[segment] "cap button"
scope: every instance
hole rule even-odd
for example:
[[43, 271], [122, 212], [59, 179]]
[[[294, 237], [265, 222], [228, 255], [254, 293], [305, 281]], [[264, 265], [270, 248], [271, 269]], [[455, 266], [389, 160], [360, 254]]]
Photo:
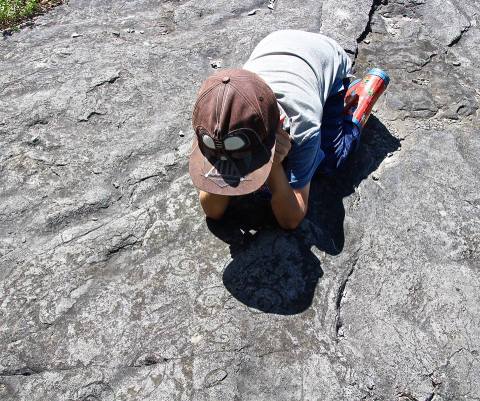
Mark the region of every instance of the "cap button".
[[230, 77], [228, 76], [224, 76], [222, 80], [223, 83], [226, 84], [229, 82], [230, 82]]

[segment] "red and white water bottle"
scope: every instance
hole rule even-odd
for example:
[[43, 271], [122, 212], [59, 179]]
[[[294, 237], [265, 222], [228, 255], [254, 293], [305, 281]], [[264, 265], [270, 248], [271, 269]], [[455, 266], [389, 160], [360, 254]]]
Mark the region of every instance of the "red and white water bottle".
[[375, 103], [388, 86], [390, 79], [386, 72], [378, 68], [374, 68], [369, 70], [367, 74], [363, 79], [359, 79], [351, 83], [345, 96], [345, 119], [351, 121], [361, 129], [364, 127], [371, 113], [373, 107]]

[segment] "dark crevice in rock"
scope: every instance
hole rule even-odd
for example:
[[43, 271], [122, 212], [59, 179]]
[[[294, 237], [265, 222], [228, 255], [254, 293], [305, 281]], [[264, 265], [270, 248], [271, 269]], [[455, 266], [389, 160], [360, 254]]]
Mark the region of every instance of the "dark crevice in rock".
[[45, 118], [41, 117], [37, 117], [35, 118], [27, 124], [27, 127], [31, 128], [37, 125], [46, 125], [50, 122]]
[[[278, 349], [274, 349], [258, 354], [247, 354], [253, 357], [262, 358], [272, 355], [282, 353], [292, 353], [296, 351], [304, 344], [300, 344], [292, 348]], [[240, 351], [244, 349], [245, 347], [241, 347]]]
[[130, 184], [128, 185], [133, 186], [140, 183], [150, 179], [153, 178], [163, 177], [166, 174], [158, 173], [154, 173], [156, 174], [147, 175], [149, 176], [142, 177]]
[[452, 47], [457, 44], [459, 43], [465, 33], [470, 29], [471, 25], [470, 23], [469, 25], [465, 26], [460, 32], [447, 46], [448, 47]]
[[96, 84], [89, 89], [88, 89], [87, 93], [93, 91], [93, 90], [106, 84], [112, 84], [116, 82], [120, 77], [120, 73], [118, 72], [113, 75], [112, 76], [101, 81], [96, 83]]
[[141, 367], [158, 365], [158, 364], [167, 362], [171, 359], [165, 357], [159, 358], [158, 358], [154, 356], [148, 356], [143, 359], [135, 363], [128, 367], [134, 367], [136, 368]]
[[[105, 226], [106, 223], [103, 223], [85, 232], [71, 238], [67, 240], [64, 240], [63, 244], [67, 244], [75, 240], [77, 240], [99, 229], [104, 226]], [[63, 240], [63, 237], [62, 238]]]
[[78, 119], [79, 122], [84, 122], [89, 121], [90, 118], [96, 115], [100, 115], [99, 116], [107, 114], [105, 112], [93, 111], [87, 115]]
[[358, 44], [359, 43], [366, 39], [366, 38], [372, 31], [371, 26], [371, 22], [377, 8], [382, 4], [382, 0], [373, 0], [372, 3], [371, 8], [369, 12], [369, 16], [368, 21], [365, 27], [365, 28], [357, 38], [356, 40]]
[[[62, 367], [56, 367], [50, 368], [46, 367], [36, 368], [25, 367], [14, 369], [6, 369], [0, 372], [0, 378], [5, 377], [40, 375], [46, 373], [52, 373], [69, 372], [88, 369], [110, 369], [112, 368], [108, 365], [86, 364], [88, 365], [77, 365]], [[154, 357], [147, 357], [146, 359], [134, 364], [126, 366], [117, 365], [117, 368], [122, 369], [142, 368], [168, 362], [172, 360], [180, 360], [193, 357], [191, 356], [184, 357], [162, 358], [158, 360]]]
[[[143, 240], [135, 238], [135, 236], [131, 235], [125, 240], [125, 242], [108, 250], [107, 258], [111, 257], [111, 256], [120, 252], [125, 249], [130, 248], [132, 248]], [[133, 243], [129, 241], [130, 237], [134, 239]]]
[[358, 44], [365, 40], [370, 33], [372, 32], [371, 25], [372, 20], [375, 13], [377, 9], [382, 3], [383, 0], [372, 0], [371, 8], [370, 9], [367, 23], [364, 29], [356, 39], [357, 45], [354, 53], [348, 52], [349, 53], [353, 54], [353, 61], [352, 65], [354, 66], [358, 56]]
[[[434, 58], [438, 57], [438, 53], [431, 53], [425, 61], [421, 63], [411, 67], [407, 67], [407, 72], [411, 73], [415, 72], [420, 71], [426, 66], [432, 62]], [[418, 83], [418, 82], [419, 81], [415, 82]]]
[[341, 305], [345, 292], [346, 286], [356, 267], [358, 260], [358, 255], [360, 248], [355, 253], [353, 257], [353, 261], [351, 266], [346, 276], [339, 287], [336, 294], [335, 306], [336, 310], [335, 325], [335, 334], [337, 341], [340, 336], [340, 330], [343, 325], [341, 314]]
[[31, 376], [36, 374], [43, 373], [39, 370], [33, 369], [29, 367], [25, 367], [21, 368], [12, 370], [5, 370], [1, 372], [0, 373], [0, 377], [22, 376]]

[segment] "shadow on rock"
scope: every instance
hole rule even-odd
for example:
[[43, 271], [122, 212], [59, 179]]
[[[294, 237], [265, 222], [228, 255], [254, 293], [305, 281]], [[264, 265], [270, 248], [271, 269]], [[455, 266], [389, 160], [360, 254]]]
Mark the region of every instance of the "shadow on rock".
[[345, 241], [343, 227], [345, 212], [342, 199], [352, 194], [363, 179], [373, 172], [388, 155], [400, 148], [400, 141], [391, 135], [382, 123], [372, 116], [359, 149], [343, 171], [339, 172], [333, 177], [326, 177], [319, 174], [312, 182], [309, 203], [309, 211], [307, 217], [297, 230], [288, 232], [280, 229], [276, 223], [267, 198], [254, 194], [235, 198], [229, 207], [224, 218], [220, 221], [206, 220], [210, 231], [220, 239], [229, 244], [232, 259], [225, 268], [223, 275], [224, 285], [235, 298], [249, 307], [265, 312], [286, 315], [301, 313], [310, 307], [316, 286], [323, 273], [319, 260], [311, 250], [313, 246], [331, 255], [336, 255], [342, 252]]
[[330, 177], [322, 176], [321, 172], [312, 182], [310, 191], [309, 208], [307, 218], [315, 227], [320, 228], [330, 237], [327, 242], [331, 244], [331, 249], [323, 248], [321, 243], [316, 246], [330, 254], [336, 255], [342, 252], [345, 238], [343, 229], [345, 213], [343, 199], [353, 194], [362, 181], [377, 169], [384, 159], [400, 148], [400, 140], [392, 135], [382, 123], [375, 117], [371, 116], [362, 137], [362, 141], [358, 150], [349, 161], [343, 170]]
[[[216, 235], [223, 231], [230, 231], [228, 240], [232, 258], [224, 270], [223, 279], [224, 284], [230, 293], [237, 299], [249, 307], [257, 309], [264, 312], [285, 315], [297, 314], [307, 309], [311, 304], [316, 285], [319, 279], [323, 274], [318, 258], [312, 253], [300, 230], [293, 232], [286, 232], [279, 230], [273, 222], [269, 222], [268, 226], [259, 228], [259, 232], [243, 224], [236, 225], [236, 230], [225, 230], [226, 226], [233, 227], [236, 221], [232, 219], [226, 219], [219, 222], [208, 221], [209, 227]], [[267, 207], [264, 214], [259, 213], [258, 217], [264, 218], [268, 211]], [[243, 200], [252, 202], [251, 199]]]

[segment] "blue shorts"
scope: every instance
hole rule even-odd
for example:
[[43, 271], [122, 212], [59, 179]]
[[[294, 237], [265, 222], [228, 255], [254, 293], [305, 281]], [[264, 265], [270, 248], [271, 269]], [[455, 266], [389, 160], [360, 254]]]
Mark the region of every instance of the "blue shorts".
[[[344, 98], [349, 84], [348, 79], [339, 85], [339, 90], [336, 94], [329, 96], [324, 105], [320, 134], [314, 137], [301, 146], [292, 143], [292, 149], [283, 163], [286, 174], [292, 188], [301, 188], [308, 184], [317, 171], [327, 175], [332, 175], [337, 171], [343, 168], [350, 156], [359, 146], [361, 133], [358, 127], [350, 121], [346, 120], [344, 114]], [[259, 192], [271, 194], [265, 184]]]
[[344, 110], [344, 98], [350, 81], [346, 79], [340, 82], [334, 94], [329, 96], [324, 104], [320, 132], [312, 136], [300, 145], [293, 142], [290, 152], [283, 163], [287, 178], [292, 188], [301, 188], [308, 184], [316, 173], [320, 172], [327, 175], [331, 175], [344, 167], [349, 157], [358, 147], [360, 140], [360, 130], [355, 124], [345, 119]]
[[332, 174], [343, 167], [351, 154], [357, 149], [360, 142], [360, 131], [357, 126], [350, 121], [346, 120], [343, 112], [345, 95], [348, 84], [345, 82], [344, 89], [328, 98], [323, 108], [323, 113], [320, 137], [320, 146], [325, 156], [318, 168], [322, 172], [326, 174]]
[[320, 172], [330, 175], [344, 166], [349, 157], [359, 146], [361, 133], [358, 127], [351, 122], [344, 119], [344, 99], [348, 83], [344, 83], [344, 89], [328, 98], [324, 106], [321, 129], [321, 137], [320, 146], [323, 151], [325, 156], [318, 168]]

